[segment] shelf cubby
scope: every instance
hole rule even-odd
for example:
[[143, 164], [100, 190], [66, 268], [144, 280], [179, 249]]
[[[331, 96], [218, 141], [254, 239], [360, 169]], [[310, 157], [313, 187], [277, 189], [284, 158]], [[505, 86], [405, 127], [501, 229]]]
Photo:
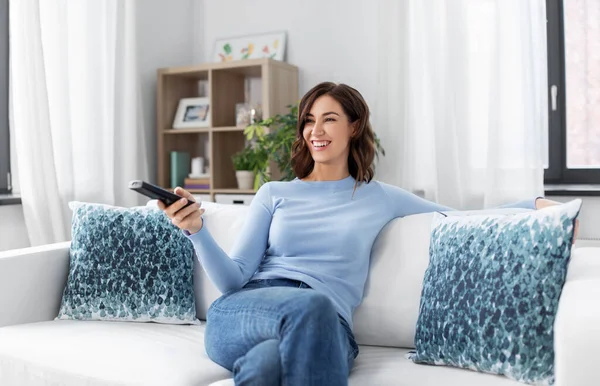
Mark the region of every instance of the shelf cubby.
[[[159, 69], [157, 73], [157, 184], [170, 189], [170, 151], [180, 151], [189, 152], [190, 158], [203, 156], [209, 167], [210, 177], [210, 189], [193, 191], [193, 193], [210, 195], [214, 199], [215, 194], [254, 194], [253, 190], [238, 190], [231, 156], [245, 146], [244, 127], [236, 127], [236, 104], [241, 103], [256, 102], [261, 105], [263, 118], [287, 112], [287, 106], [298, 102], [298, 68], [290, 64], [272, 59], [265, 58]], [[181, 98], [208, 97], [210, 102], [210, 127], [197, 127], [182, 129], [173, 129], [173, 121]], [[249, 93], [248, 84], [256, 86], [257, 93]]]

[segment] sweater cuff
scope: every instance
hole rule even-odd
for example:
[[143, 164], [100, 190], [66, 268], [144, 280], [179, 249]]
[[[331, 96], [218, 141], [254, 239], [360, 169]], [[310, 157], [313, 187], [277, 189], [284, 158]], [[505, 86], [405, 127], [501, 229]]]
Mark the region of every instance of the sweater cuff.
[[183, 230], [184, 235], [189, 239], [196, 245], [197, 244], [201, 245], [203, 243], [207, 240], [209, 240], [212, 238], [209, 231], [206, 228], [206, 224], [204, 218], [202, 218], [203, 223], [201, 229], [195, 233], [193, 233], [193, 234], [186, 230]]

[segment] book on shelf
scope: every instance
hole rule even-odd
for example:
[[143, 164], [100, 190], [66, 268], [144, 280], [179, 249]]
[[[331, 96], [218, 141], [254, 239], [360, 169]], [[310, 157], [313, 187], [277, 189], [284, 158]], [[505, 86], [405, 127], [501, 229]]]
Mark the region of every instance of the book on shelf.
[[185, 178], [184, 184], [184, 188], [187, 189], [210, 189], [210, 178], [206, 177], [208, 178]]
[[184, 189], [189, 190], [206, 190], [210, 189], [210, 185], [184, 185]]
[[170, 178], [171, 188], [174, 188], [178, 186], [182, 186], [184, 184], [184, 180], [190, 171], [190, 154], [186, 152], [173, 151], [170, 153], [171, 157], [171, 171]]

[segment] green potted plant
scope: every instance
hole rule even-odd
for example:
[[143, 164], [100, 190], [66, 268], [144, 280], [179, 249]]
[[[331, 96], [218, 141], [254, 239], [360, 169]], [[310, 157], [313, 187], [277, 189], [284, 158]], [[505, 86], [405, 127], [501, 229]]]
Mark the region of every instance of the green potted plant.
[[[261, 154], [261, 156], [256, 165], [255, 174], [255, 183], [254, 188], [257, 189], [263, 183], [268, 181], [272, 178], [268, 172], [269, 161], [273, 161], [280, 172], [282, 181], [288, 181], [295, 178], [291, 165], [291, 153], [292, 145], [296, 139], [296, 134], [298, 119], [298, 105], [290, 105], [288, 114], [279, 114], [248, 126], [244, 131], [246, 138], [254, 143], [254, 151]], [[381, 146], [379, 138], [375, 135], [376, 156], [382, 155], [385, 156], [385, 149]], [[266, 128], [270, 129], [268, 134]]]
[[234, 154], [232, 157], [233, 166], [236, 171], [236, 177], [239, 190], [240, 189], [252, 189], [254, 186], [255, 175], [259, 167], [258, 159], [259, 159], [257, 152], [250, 146], [246, 146], [244, 149]]

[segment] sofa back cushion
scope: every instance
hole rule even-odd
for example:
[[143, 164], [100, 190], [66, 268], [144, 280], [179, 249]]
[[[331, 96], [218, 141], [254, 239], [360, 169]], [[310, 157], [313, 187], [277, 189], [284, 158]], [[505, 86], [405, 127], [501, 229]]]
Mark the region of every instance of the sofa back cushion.
[[[434, 213], [427, 213], [400, 218], [393, 220], [384, 227], [375, 242], [372, 250], [369, 276], [365, 285], [363, 301], [355, 311], [353, 319], [353, 329], [357, 342], [362, 345], [370, 345], [394, 347], [413, 348], [424, 276], [429, 262], [429, 251], [431, 228]], [[248, 207], [241, 205], [226, 205], [207, 202], [202, 204], [206, 211], [204, 215], [205, 225], [213, 237], [225, 252], [229, 252], [241, 229], [248, 213]], [[205, 320], [208, 307], [221, 295], [196, 260], [194, 270], [197, 315], [199, 319]], [[467, 215], [473, 213], [500, 213], [509, 214], [519, 212], [524, 210], [503, 209], [483, 212], [447, 212], [451, 215]]]
[[[436, 213], [425, 213], [392, 220], [382, 230], [375, 242], [372, 250], [369, 275], [366, 283], [363, 301], [356, 310], [353, 318], [355, 338], [359, 344], [408, 348], [415, 348], [414, 340], [419, 312], [424, 275], [429, 263], [429, 252], [432, 221]], [[530, 211], [529, 209], [515, 208], [500, 208], [496, 209], [465, 211], [449, 211], [444, 213], [449, 216], [468, 216], [478, 214], [510, 215]]]
[[[225, 252], [229, 253], [241, 230], [245, 220], [248, 210], [248, 206], [242, 205], [230, 205], [218, 204], [210, 202], [203, 202], [202, 206], [206, 211], [203, 216], [204, 224], [214, 239]], [[197, 258], [196, 257], [194, 269], [194, 287], [196, 299], [196, 303], [197, 317], [201, 320], [206, 320], [206, 314], [209, 307], [221, 294], [203, 270]]]
[[[430, 231], [433, 214], [429, 213], [393, 220], [384, 228], [376, 240], [372, 251], [370, 272], [365, 288], [365, 294], [362, 304], [356, 309], [353, 321], [356, 339], [359, 344], [412, 348], [419, 308], [423, 277], [429, 261], [428, 255]], [[246, 218], [248, 206], [238, 205], [224, 205], [206, 202], [202, 204], [206, 211], [204, 215], [205, 225], [215, 240], [225, 252], [229, 252], [239, 233]], [[194, 280], [195, 284], [197, 315], [199, 319], [205, 320], [208, 306], [221, 295], [196, 260]]]
[[384, 227], [375, 242], [372, 251], [369, 275], [365, 287], [363, 301], [355, 311], [353, 320], [355, 337], [358, 344], [410, 348], [414, 347], [414, 337], [424, 274], [429, 262], [428, 256], [430, 232], [433, 213], [409, 216], [393, 220]]

